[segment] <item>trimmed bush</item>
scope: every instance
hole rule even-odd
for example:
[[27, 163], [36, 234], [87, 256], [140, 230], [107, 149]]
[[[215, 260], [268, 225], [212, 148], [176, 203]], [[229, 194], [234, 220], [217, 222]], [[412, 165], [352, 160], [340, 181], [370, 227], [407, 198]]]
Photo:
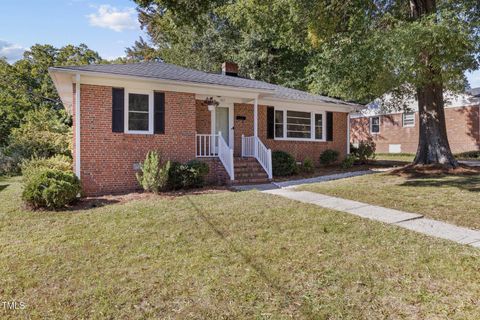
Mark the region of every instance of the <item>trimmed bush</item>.
[[203, 186], [205, 177], [209, 172], [209, 167], [206, 163], [196, 160], [192, 160], [185, 164], [182, 164], [177, 162], [173, 162], [169, 174], [169, 183], [168, 181], [169, 188], [174, 190], [194, 188]]
[[301, 170], [306, 173], [310, 173], [314, 172], [315, 168], [313, 160], [307, 157], [303, 161]]
[[320, 163], [324, 165], [328, 165], [332, 164], [337, 161], [339, 156], [339, 152], [335, 150], [330, 149], [326, 149], [320, 156]]
[[21, 169], [24, 179], [28, 179], [31, 175], [42, 169], [54, 169], [66, 172], [72, 171], [72, 159], [66, 156], [59, 155], [49, 158], [43, 158], [33, 157], [29, 160], [24, 160], [21, 165]]
[[284, 151], [272, 151], [272, 170], [274, 176], [286, 176], [291, 175], [297, 172], [297, 166], [294, 157], [290, 154]]
[[204, 186], [205, 182], [205, 178], [208, 174], [210, 169], [207, 163], [195, 159], [190, 161], [186, 164], [190, 169], [190, 174], [188, 178], [187, 180], [186, 178], [186, 186], [189, 187], [200, 187]]
[[186, 189], [190, 188], [201, 187], [204, 185], [205, 177], [209, 172], [209, 167], [207, 163], [196, 160], [192, 160], [184, 164], [177, 162], [166, 161], [162, 166], [159, 154], [152, 151], [147, 154], [145, 161], [141, 165], [140, 171], [137, 174], [137, 180], [146, 192], [156, 192], [170, 190]]
[[369, 159], [374, 159], [375, 157], [376, 146], [374, 141], [372, 140], [367, 140], [365, 141], [360, 141], [358, 147], [351, 148], [350, 152], [358, 159], [361, 164], [363, 164], [367, 163]]
[[168, 160], [162, 167], [161, 162], [161, 158], [159, 154], [155, 151], [151, 151], [147, 153], [146, 158], [144, 162], [140, 164], [140, 170], [136, 174], [137, 180], [144, 190], [148, 192], [158, 192], [166, 189], [168, 185], [169, 176], [169, 172], [171, 167], [171, 164]]
[[343, 160], [341, 165], [343, 169], [347, 169], [352, 168], [356, 160], [356, 157], [354, 155], [350, 154]]
[[456, 158], [462, 160], [480, 160], [480, 151], [468, 151], [470, 152], [466, 152], [455, 154], [455, 156]]
[[22, 195], [22, 199], [28, 204], [34, 208], [58, 209], [64, 207], [76, 200], [77, 195], [81, 192], [80, 182], [73, 172], [66, 172], [55, 169], [41, 169], [34, 172], [33, 170], [32, 170], [28, 179], [25, 184]]

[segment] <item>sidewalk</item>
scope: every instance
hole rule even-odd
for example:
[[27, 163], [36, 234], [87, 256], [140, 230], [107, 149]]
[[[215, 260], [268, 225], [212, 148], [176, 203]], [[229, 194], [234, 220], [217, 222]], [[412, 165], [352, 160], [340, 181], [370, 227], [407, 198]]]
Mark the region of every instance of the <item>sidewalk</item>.
[[457, 226], [443, 222], [426, 218], [419, 214], [406, 212], [363, 203], [325, 195], [306, 191], [296, 191], [290, 187], [285, 188], [268, 190], [263, 191], [263, 192], [288, 198], [294, 200], [352, 214], [365, 218], [397, 226], [431, 236], [456, 242], [460, 244], [467, 244], [475, 247], [480, 248], [480, 231], [473, 230]]

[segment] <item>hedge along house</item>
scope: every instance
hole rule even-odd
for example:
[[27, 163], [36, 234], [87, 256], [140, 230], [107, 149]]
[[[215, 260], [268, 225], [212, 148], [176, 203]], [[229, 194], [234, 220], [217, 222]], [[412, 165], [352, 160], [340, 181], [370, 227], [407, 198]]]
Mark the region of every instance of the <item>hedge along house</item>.
[[[351, 142], [355, 145], [364, 140], [373, 140], [376, 144], [376, 151], [380, 153], [413, 153], [417, 151], [419, 135], [419, 124], [418, 103], [414, 98], [403, 103], [409, 112], [389, 112], [382, 107], [382, 102], [378, 100], [370, 104], [360, 112], [351, 115]], [[463, 94], [445, 94], [445, 115], [448, 139], [452, 152], [456, 153], [480, 150], [480, 88], [475, 88]]]
[[258, 81], [238, 77], [238, 66], [232, 63], [223, 63], [222, 74], [207, 73], [160, 62], [145, 63], [52, 67], [49, 71], [63, 103], [73, 116], [74, 144], [74, 170], [81, 180], [85, 195], [95, 195], [130, 191], [137, 188], [135, 172], [149, 150], [159, 151], [163, 159], [184, 162], [196, 158], [207, 162], [210, 166], [209, 183], [251, 183], [265, 181], [272, 178], [272, 150], [283, 150], [292, 154], [299, 162], [308, 157], [317, 162], [321, 152], [327, 149], [336, 149], [343, 158], [349, 151], [349, 127], [348, 114], [356, 108], [354, 104]]

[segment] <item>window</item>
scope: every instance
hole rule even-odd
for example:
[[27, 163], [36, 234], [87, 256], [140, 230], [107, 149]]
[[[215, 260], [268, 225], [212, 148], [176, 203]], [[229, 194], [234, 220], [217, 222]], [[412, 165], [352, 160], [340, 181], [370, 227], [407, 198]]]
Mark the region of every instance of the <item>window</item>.
[[150, 93], [134, 93], [128, 92], [126, 101], [129, 103], [126, 109], [127, 113], [126, 120], [127, 133], [153, 133], [153, 105], [151, 95]]
[[320, 140], [324, 139], [323, 138], [323, 114], [315, 114], [315, 139]]
[[403, 121], [403, 127], [414, 127], [415, 125], [415, 113], [403, 113], [402, 117]]
[[284, 114], [283, 110], [275, 110], [275, 122], [274, 120], [275, 126], [275, 138], [283, 138], [284, 136]]
[[380, 131], [380, 118], [378, 117], [371, 117], [370, 120], [370, 132], [373, 133], [379, 133]]
[[287, 138], [311, 138], [311, 113], [306, 112], [294, 111], [287, 111]]
[[298, 140], [324, 140], [325, 136], [325, 126], [324, 122], [325, 116], [323, 112], [311, 112], [277, 109], [275, 109], [274, 125], [275, 129], [275, 139]]

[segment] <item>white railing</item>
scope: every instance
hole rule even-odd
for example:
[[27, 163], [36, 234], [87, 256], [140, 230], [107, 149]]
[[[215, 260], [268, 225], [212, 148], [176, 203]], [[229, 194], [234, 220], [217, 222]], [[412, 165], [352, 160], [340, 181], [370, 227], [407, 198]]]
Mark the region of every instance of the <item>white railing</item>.
[[234, 180], [234, 160], [233, 149], [230, 148], [225, 141], [221, 134], [221, 132], [219, 132], [218, 139], [218, 156], [230, 177], [231, 180]]
[[244, 137], [242, 134], [242, 156], [245, 157], [251, 156], [256, 158], [267, 174], [269, 179], [272, 179], [272, 159], [271, 150], [266, 147], [258, 137], [253, 136], [249, 137]]
[[196, 157], [216, 157], [218, 152], [217, 148], [218, 142], [218, 135], [206, 134], [196, 134]]
[[242, 135], [242, 157], [255, 157], [255, 138], [254, 136], [248, 137], [244, 137], [246, 136]]

